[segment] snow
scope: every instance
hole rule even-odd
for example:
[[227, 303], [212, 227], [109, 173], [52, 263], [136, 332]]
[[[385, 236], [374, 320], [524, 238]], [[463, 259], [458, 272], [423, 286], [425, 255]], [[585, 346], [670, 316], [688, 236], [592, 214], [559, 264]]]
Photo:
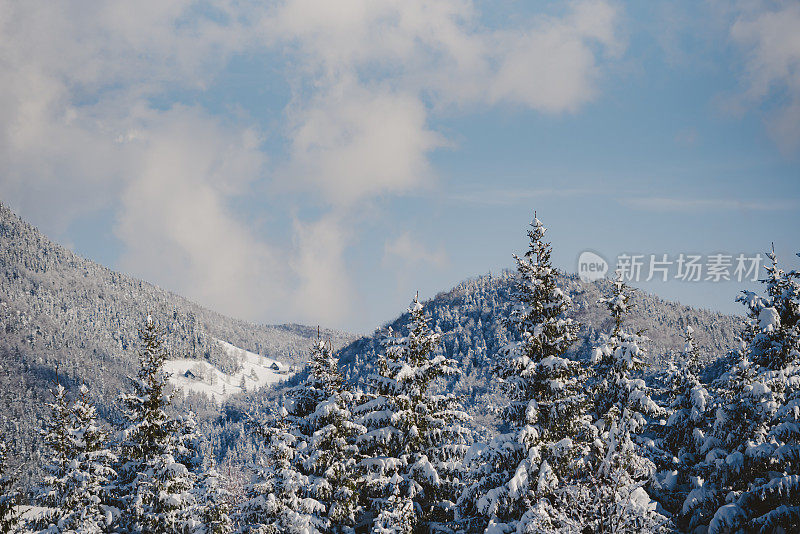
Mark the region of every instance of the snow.
[[179, 390], [204, 394], [217, 402], [223, 401], [234, 394], [242, 392], [241, 385], [243, 380], [247, 391], [255, 390], [281, 382], [289, 377], [286, 364], [242, 349], [224, 341], [215, 339], [230, 355], [237, 357], [242, 366], [235, 374], [226, 374], [206, 361], [190, 359], [167, 360], [164, 366], [165, 372], [170, 375], [169, 382]]
[[771, 393], [770, 389], [767, 385], [763, 383], [755, 380], [752, 384], [751, 394], [755, 397], [759, 397], [767, 395]]
[[440, 478], [438, 473], [434, 466], [430, 462], [427, 457], [423, 455], [414, 465], [413, 468], [418, 474], [424, 478], [431, 484], [437, 488], [440, 484]]
[[713, 534], [730, 531], [733, 527], [737, 526], [744, 515], [744, 511], [735, 503], [731, 503], [720, 507], [715, 514], [709, 526], [708, 531], [709, 534]]
[[503, 523], [499, 523], [492, 519], [486, 529], [485, 528], [484, 534], [504, 534], [508, 533], [511, 529], [507, 524]]
[[770, 332], [780, 327], [780, 317], [777, 311], [774, 307], [765, 307], [759, 312], [758, 321], [760, 330], [766, 332]]
[[654, 512], [657, 506], [655, 502], [652, 501], [646, 491], [642, 488], [638, 487], [631, 492], [630, 497], [630, 502], [634, 509], [640, 511], [639, 513]]
[[33, 521], [43, 517], [52, 511], [52, 509], [47, 507], [35, 506], [21, 505], [16, 507], [16, 511], [20, 519], [24, 521]]
[[710, 395], [704, 387], [697, 385], [692, 388], [690, 395], [693, 408], [691, 414], [691, 420], [698, 420], [700, 416], [704, 413], [711, 399]]
[[737, 451], [730, 454], [725, 458], [725, 462], [730, 466], [737, 472], [741, 470], [744, 464], [744, 456], [741, 452]]
[[540, 361], [540, 365], [547, 368], [548, 370], [561, 369], [565, 369], [569, 366], [570, 360], [563, 358], [555, 356], [547, 356]]
[[508, 483], [509, 491], [509, 497], [513, 499], [520, 495], [528, 489], [528, 478], [527, 465], [524, 459], [519, 465], [514, 476], [512, 478]]
[[674, 470], [669, 470], [667, 471], [663, 471], [658, 474], [660, 480], [660, 486], [669, 491], [674, 491], [677, 486], [679, 480], [678, 471]]

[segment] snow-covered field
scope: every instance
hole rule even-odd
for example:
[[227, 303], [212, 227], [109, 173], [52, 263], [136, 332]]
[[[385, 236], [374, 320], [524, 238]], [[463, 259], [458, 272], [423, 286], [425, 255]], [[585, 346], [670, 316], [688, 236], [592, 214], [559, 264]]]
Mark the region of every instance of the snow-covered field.
[[241, 364], [241, 369], [236, 374], [227, 374], [205, 361], [189, 359], [170, 360], [165, 363], [165, 370], [170, 376], [169, 381], [180, 390], [206, 394], [216, 402], [220, 402], [232, 395], [242, 391], [242, 384], [248, 392], [286, 380], [289, 376], [289, 369], [286, 364], [245, 350], [221, 340], [215, 340], [231, 355], [236, 357]]

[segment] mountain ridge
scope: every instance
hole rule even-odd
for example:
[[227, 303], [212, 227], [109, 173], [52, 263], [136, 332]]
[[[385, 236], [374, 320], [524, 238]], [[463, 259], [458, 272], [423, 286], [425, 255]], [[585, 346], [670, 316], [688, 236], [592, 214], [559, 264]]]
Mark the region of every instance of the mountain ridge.
[[[457, 361], [462, 371], [461, 377], [446, 385], [464, 397], [476, 422], [488, 428], [497, 428], [498, 422], [491, 413], [492, 407], [504, 403], [492, 373], [496, 357], [507, 344], [518, 339], [503, 323], [514, 303], [512, 295], [517, 273], [512, 271], [505, 271], [499, 275], [483, 275], [466, 280], [423, 303], [432, 329], [442, 335], [436, 352]], [[708, 365], [733, 348], [739, 336], [742, 318], [704, 309], [693, 308], [634, 289], [628, 327], [635, 331], [647, 328], [644, 334], [650, 340], [643, 346], [648, 350], [646, 374], [653, 375], [669, 366], [671, 356], [678, 356], [683, 347], [683, 336], [686, 326], [694, 327], [695, 341], [704, 364]], [[581, 324], [578, 339], [566, 354], [575, 359], [586, 359], [598, 342], [600, 334], [610, 332], [614, 322], [599, 299], [610, 294], [612, 281], [604, 279], [589, 283], [581, 281], [577, 275], [559, 272], [559, 286], [572, 298], [573, 306], [568, 315]], [[370, 373], [382, 349], [381, 340], [388, 328], [400, 335], [406, 335], [409, 316], [407, 311], [386, 324], [373, 335], [362, 337], [340, 351], [340, 362], [348, 379], [353, 382]]]
[[[205, 361], [227, 373], [234, 372], [240, 364], [235, 356], [224, 350], [215, 340], [220, 339], [242, 349], [291, 364], [301, 362], [317, 335], [317, 327], [291, 324], [277, 325], [256, 324], [225, 316], [160, 287], [121, 273], [84, 258], [51, 240], [0, 202], [0, 425], [12, 456], [21, 464], [34, 463], [38, 452], [37, 420], [46, 412], [50, 390], [57, 381], [73, 392], [80, 384], [87, 383], [102, 416], [111, 417], [113, 404], [119, 393], [129, 388], [126, 377], [136, 376], [138, 365], [138, 330], [150, 314], [164, 331], [166, 345], [172, 359], [188, 358]], [[324, 335], [345, 344], [356, 337], [346, 333], [325, 329]], [[199, 409], [209, 405], [207, 400], [191, 394], [191, 407]]]

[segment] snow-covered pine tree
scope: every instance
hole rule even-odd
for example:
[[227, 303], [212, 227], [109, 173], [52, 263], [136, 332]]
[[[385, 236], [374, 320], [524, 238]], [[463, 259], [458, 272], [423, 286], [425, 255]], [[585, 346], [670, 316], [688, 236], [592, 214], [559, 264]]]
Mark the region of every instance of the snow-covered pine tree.
[[452, 394], [433, 392], [434, 381], [454, 376], [459, 372], [454, 361], [433, 353], [440, 336], [431, 331], [422, 305], [416, 297], [409, 308], [408, 336], [399, 337], [390, 331], [384, 342], [386, 352], [380, 359], [377, 372], [368, 378], [370, 393], [366, 395], [366, 400], [354, 409], [367, 431], [357, 439], [362, 458], [360, 465], [367, 507], [366, 519], [372, 531], [378, 533], [409, 533], [413, 531], [428, 532], [439, 523], [451, 520], [454, 507], [453, 498], [459, 493], [460, 479], [456, 475], [469, 438], [468, 430], [461, 424], [469, 418]]
[[200, 432], [193, 412], [189, 412], [177, 418], [177, 438], [174, 456], [177, 462], [186, 466], [194, 481], [192, 502], [185, 515], [185, 530], [193, 534], [224, 534], [232, 531], [233, 525], [230, 515], [229, 495], [222, 489], [220, 481], [221, 475], [215, 470], [213, 456], [209, 450], [210, 445]]
[[83, 384], [79, 391], [79, 395], [70, 410], [69, 447], [69, 460], [64, 476], [66, 483], [65, 492], [61, 497], [63, 510], [62, 515], [56, 523], [59, 532], [79, 532], [89, 534], [105, 532], [109, 526], [105, 506], [108, 501], [106, 490], [116, 474], [112, 468], [116, 458], [109, 448], [108, 433], [97, 420], [96, 410], [90, 398], [88, 388]]
[[223, 487], [220, 473], [216, 469], [211, 454], [205, 454], [208, 459], [204, 462], [202, 471], [197, 474], [194, 490], [194, 501], [190, 513], [193, 523], [191, 533], [196, 534], [227, 534], [233, 531], [234, 526], [231, 516], [231, 495]]
[[201, 480], [197, 494], [197, 501], [203, 504], [198, 517], [200, 527], [195, 530], [195, 534], [227, 534], [234, 531], [234, 525], [231, 515], [231, 506], [229, 494], [220, 487], [220, 474], [213, 466], [205, 473], [205, 477]]
[[244, 533], [273, 534], [322, 534], [326, 526], [326, 522], [323, 518], [326, 506], [308, 495], [310, 486], [309, 478], [297, 469], [297, 436], [292, 432], [294, 425], [285, 407], [281, 407], [264, 420], [251, 421], [255, 431], [268, 442], [268, 452], [261, 465], [257, 466], [256, 472], [246, 490], [246, 500], [241, 506], [238, 512], [238, 521]]
[[748, 307], [748, 326], [745, 340], [750, 343], [748, 349], [752, 356], [753, 363], [763, 369], [782, 370], [796, 362], [800, 345], [800, 286], [800, 272], [793, 270], [786, 272], [779, 267], [774, 249], [767, 255], [771, 263], [766, 267], [767, 277], [763, 281], [767, 295], [762, 299], [747, 290], [737, 299]]
[[343, 378], [339, 369], [338, 362], [330, 342], [326, 342], [320, 338], [318, 332], [318, 338], [316, 344], [312, 347], [310, 364], [311, 371], [306, 381], [307, 386], [317, 391], [323, 398], [327, 398], [340, 391], [343, 385]]
[[206, 460], [206, 455], [204, 449], [206, 442], [199, 431], [195, 415], [191, 410], [185, 414], [175, 417], [175, 434], [176, 438], [174, 455], [175, 459], [187, 467], [195, 476], [200, 476], [204, 471]]
[[178, 435], [180, 424], [165, 412], [171, 397], [164, 391], [167, 379], [163, 367], [168, 355], [162, 344], [163, 333], [149, 314], [145, 325], [140, 331], [142, 346], [138, 376], [133, 380], [134, 392], [121, 395], [127, 425], [121, 433], [120, 459], [117, 470], [119, 477], [114, 489], [121, 513], [119, 518], [120, 530], [131, 533], [150, 532], [170, 533], [182, 531], [190, 521], [188, 514], [193, 498], [194, 474], [175, 457], [181, 453]]
[[36, 501], [40, 506], [46, 507], [48, 511], [32, 523], [31, 528], [46, 530], [49, 526], [56, 530], [60, 521], [71, 513], [71, 504], [68, 500], [69, 495], [68, 488], [70, 483], [68, 475], [68, 468], [74, 454], [70, 433], [71, 427], [71, 416], [65, 388], [57, 381], [55, 389], [51, 390], [54, 399], [48, 405], [50, 412], [48, 417], [44, 422], [42, 432], [46, 449], [44, 471], [46, 473], [37, 492]]
[[713, 400], [710, 394], [697, 375], [699, 368], [699, 354], [694, 340], [692, 327], [687, 325], [684, 337], [684, 349], [671, 370], [668, 377], [669, 416], [664, 426], [659, 429], [661, 447], [665, 454], [664, 462], [666, 470], [658, 474], [658, 499], [670, 513], [679, 513], [689, 489], [689, 477], [693, 467], [701, 456], [705, 438], [711, 426], [708, 416]]
[[356, 438], [367, 430], [363, 426], [354, 422], [350, 410], [353, 403], [353, 395], [343, 387], [343, 379], [338, 367], [338, 359], [334, 356], [331, 344], [319, 339], [312, 349], [311, 370], [304, 387], [314, 390], [316, 394], [303, 395], [306, 399], [316, 396], [322, 398], [311, 413], [301, 421], [300, 429], [307, 440], [307, 447], [302, 451], [301, 462], [303, 470], [311, 479], [313, 496], [327, 508], [325, 531], [336, 533], [351, 531], [355, 525], [359, 512], [357, 477], [358, 448], [355, 444]]
[[545, 228], [535, 215], [529, 232], [529, 248], [523, 257], [514, 256], [517, 264], [518, 277], [514, 293], [515, 301], [507, 325], [521, 340], [505, 347], [501, 361], [495, 371], [510, 402], [502, 415], [508, 431], [495, 438], [471, 459], [473, 482], [461, 497], [460, 503], [466, 515], [473, 516], [472, 530], [487, 528], [487, 532], [542, 531], [578, 527], [563, 499], [569, 498], [574, 489], [571, 485], [584, 476], [589, 445], [594, 437], [583, 388], [586, 372], [582, 363], [565, 358], [565, 353], [575, 340], [579, 325], [566, 316], [572, 301], [558, 286], [556, 272], [551, 263], [551, 244], [545, 241]]
[[9, 472], [9, 467], [7, 463], [7, 454], [6, 449], [5, 436], [0, 433], [0, 533], [4, 533], [11, 532], [16, 527], [18, 519], [16, 511], [16, 506], [18, 502], [18, 497], [17, 493], [13, 488], [13, 480]]
[[640, 334], [627, 332], [623, 327], [625, 318], [631, 307], [629, 290], [619, 271], [612, 285], [612, 296], [600, 300], [608, 307], [614, 321], [614, 327], [610, 335], [601, 334], [599, 346], [595, 348], [592, 357], [594, 380], [591, 388], [594, 422], [599, 435], [593, 448], [593, 465], [591, 499], [580, 503], [582, 522], [594, 532], [652, 532], [661, 528], [667, 520], [655, 511], [657, 506], [644, 489], [655, 472], [655, 464], [645, 456], [635, 437], [642, 432], [647, 421], [645, 415], [663, 415], [663, 410], [652, 399], [643, 379], [633, 378], [632, 373], [643, 368], [645, 351], [641, 344], [647, 339]]
[[800, 384], [800, 274], [797, 270], [785, 272], [779, 267], [774, 251], [768, 254], [771, 261], [764, 282], [766, 293], [763, 298], [745, 290], [739, 299], [748, 307], [748, 318], [745, 330], [745, 347], [741, 352], [739, 361], [720, 381], [721, 405], [717, 412], [714, 431], [719, 446], [708, 453], [698, 470], [707, 476], [688, 497], [684, 507], [696, 525], [708, 524], [709, 534], [735, 532], [794, 532], [800, 529]]

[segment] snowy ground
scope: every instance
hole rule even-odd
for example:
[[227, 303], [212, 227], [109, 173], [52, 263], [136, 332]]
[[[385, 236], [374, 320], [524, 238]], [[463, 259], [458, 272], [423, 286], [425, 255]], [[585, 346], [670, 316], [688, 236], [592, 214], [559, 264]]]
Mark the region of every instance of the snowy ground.
[[251, 391], [285, 380], [289, 377], [289, 369], [287, 365], [254, 353], [244, 350], [222, 340], [216, 340], [229, 354], [235, 356], [241, 363], [241, 368], [236, 374], [227, 374], [205, 361], [188, 359], [170, 360], [165, 363], [165, 371], [171, 375], [169, 381], [178, 389], [205, 394], [217, 402], [222, 401], [233, 394], [241, 392], [243, 380], [246, 390]]

